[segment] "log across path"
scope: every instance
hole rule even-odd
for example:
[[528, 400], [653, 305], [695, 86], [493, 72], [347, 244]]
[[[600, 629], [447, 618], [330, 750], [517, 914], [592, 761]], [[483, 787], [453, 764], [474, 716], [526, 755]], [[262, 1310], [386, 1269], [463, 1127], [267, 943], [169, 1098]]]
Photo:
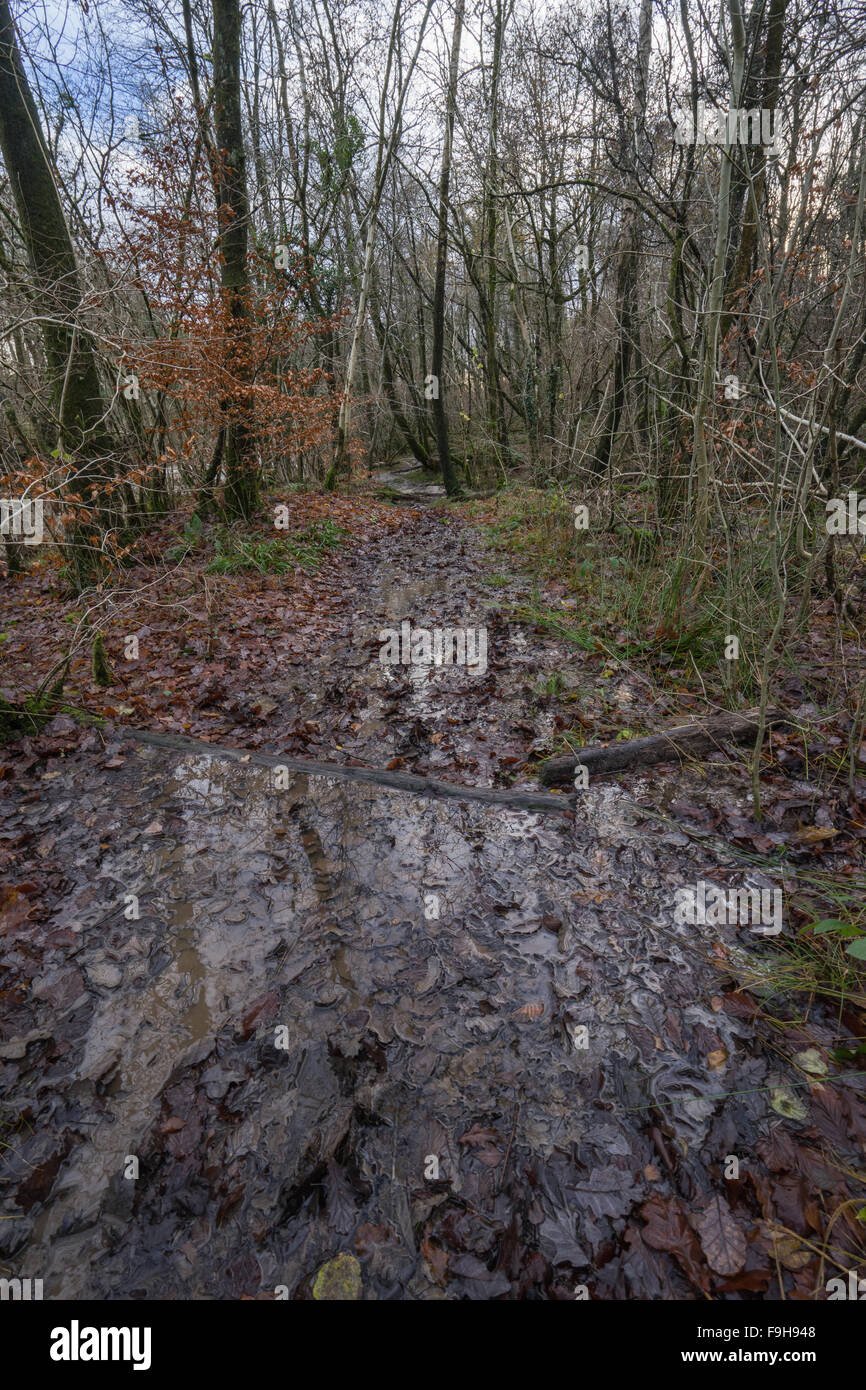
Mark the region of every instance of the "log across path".
[[[543, 763], [540, 769], [540, 781], [547, 786], [573, 784], [577, 767], [585, 767], [589, 773], [605, 773], [678, 760], [718, 750], [726, 743], [744, 743], [756, 738], [759, 727], [759, 710], [751, 709], [741, 713], [714, 716], [669, 728], [657, 734], [604, 746], [594, 745], [580, 749], [578, 753], [553, 758]], [[764, 717], [764, 732], [793, 723], [779, 709], [768, 709]]]
[[561, 795], [529, 790], [488, 789], [450, 783], [432, 777], [368, 767], [333, 763], [230, 747], [180, 735], [147, 731], [121, 726], [123, 733], [141, 743], [180, 752], [202, 754], [221, 759], [271, 768], [279, 767], [304, 775], [332, 777], [384, 786], [428, 797], [473, 800], [510, 809], [574, 814], [574, 800]]
[[[472, 800], [519, 810], [550, 812], [573, 812], [575, 803], [573, 799], [540, 791], [481, 788], [450, 783], [433, 777], [370, 767], [334, 763], [251, 750], [245, 750], [174, 734], [147, 731], [124, 727], [123, 733], [142, 743], [179, 752], [194, 753], [271, 768], [282, 767], [302, 775], [325, 776], [383, 786], [428, 797]], [[573, 786], [577, 767], [585, 767], [589, 773], [602, 774], [693, 757], [723, 748], [725, 743], [745, 743], [757, 736], [759, 712], [753, 709], [739, 714], [720, 715], [673, 727], [655, 735], [608, 745], [591, 745], [576, 753], [550, 759], [540, 766], [540, 780], [544, 786]], [[765, 713], [764, 731], [792, 724], [790, 719], [776, 708]]]

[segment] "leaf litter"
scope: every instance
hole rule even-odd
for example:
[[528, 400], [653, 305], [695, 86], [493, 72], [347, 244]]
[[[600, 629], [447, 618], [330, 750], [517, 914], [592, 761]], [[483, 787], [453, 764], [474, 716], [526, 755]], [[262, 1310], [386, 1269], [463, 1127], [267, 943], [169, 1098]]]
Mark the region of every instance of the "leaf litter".
[[[554, 736], [559, 716], [542, 700], [527, 723], [529, 682], [564, 659], [552, 639], [522, 642], [501, 601], [479, 608], [480, 563], [469, 531], [407, 510], [400, 530], [384, 526], [374, 554], [344, 556], [344, 569], [301, 578], [306, 624], [271, 598], [246, 621], [245, 655], [207, 660], [206, 646], [164, 706], [159, 691], [174, 669], [109, 696], [107, 728], [83, 732], [67, 715], [3, 755], [4, 804], [0, 835], [0, 1264], [64, 1297], [295, 1298], [570, 1299], [581, 1284], [597, 1299], [818, 1297], [823, 1241], [837, 1266], [863, 1263], [862, 1180], [866, 1126], [863, 1065], [850, 1064], [864, 1029], [856, 1010], [839, 1019], [818, 1003], [782, 1046], [765, 1019], [766, 998], [744, 986], [747, 964], [773, 948], [736, 927], [675, 924], [674, 889], [737, 864], [651, 810], [657, 799], [684, 824], [759, 834], [721, 759], [712, 799], [688, 771], [591, 787], [573, 816], [543, 817], [300, 774], [276, 794], [263, 768], [133, 744], [111, 712], [134, 708], [144, 722], [250, 748], [403, 766], [480, 784], [526, 778], [528, 751]], [[441, 622], [488, 622], [492, 656], [488, 676], [382, 668], [376, 660], [378, 629], [412, 616], [434, 595]], [[407, 546], [424, 524], [430, 532], [429, 570], [413, 587], [404, 585]], [[795, 826], [785, 833], [802, 853], [836, 853], [839, 836], [803, 836]], [[424, 917], [427, 893], [439, 894], [439, 918]], [[139, 900], [138, 919], [123, 912], [131, 894]]]

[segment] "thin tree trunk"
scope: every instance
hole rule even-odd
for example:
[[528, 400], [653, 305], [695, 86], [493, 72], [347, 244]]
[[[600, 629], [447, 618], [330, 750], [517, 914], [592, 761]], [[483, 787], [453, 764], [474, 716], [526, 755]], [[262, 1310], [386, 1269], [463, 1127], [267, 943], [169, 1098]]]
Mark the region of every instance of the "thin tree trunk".
[[402, 1], [396, 0], [391, 27], [388, 56], [380, 100], [376, 171], [369, 210], [364, 259], [357, 308], [338, 421], [336, 446], [333, 460], [324, 484], [326, 490], [334, 490], [340, 473], [345, 466], [351, 429], [351, 400], [369, 293], [378, 212], [388, 173], [401, 133], [403, 108], [411, 79], [417, 62], [433, 3], [428, 0], [422, 17], [416, 46], [401, 80], [390, 135], [386, 144], [385, 135], [386, 106], [391, 73], [397, 59]]
[[[104, 424], [104, 410], [96, 360], [88, 337], [79, 324], [81, 288], [75, 255], [36, 106], [22, 63], [9, 2], [0, 0], [0, 144], [34, 281], [34, 305], [39, 316], [47, 373], [47, 382], [64, 463], [71, 465], [69, 492], [81, 498], [87, 506], [102, 510], [105, 503], [105, 486], [113, 472], [112, 440]], [[99, 571], [98, 554], [91, 545], [92, 523], [74, 525], [71, 534], [73, 580], [77, 588], [85, 587]]]
[[258, 479], [250, 412], [250, 399], [245, 388], [251, 372], [251, 325], [250, 280], [247, 259], [249, 216], [240, 99], [240, 45], [241, 23], [239, 0], [213, 0], [213, 51], [214, 111], [218, 165], [220, 246], [222, 258], [221, 281], [229, 320], [227, 338], [228, 370], [241, 387], [228, 404], [225, 438], [225, 505], [231, 516], [248, 518], [254, 513], [258, 496]]
[[497, 272], [496, 257], [497, 223], [496, 187], [498, 175], [498, 136], [499, 90], [502, 48], [505, 27], [514, 5], [509, 2], [506, 14], [503, 0], [495, 0], [494, 41], [492, 60], [490, 104], [490, 123], [484, 191], [484, 211], [483, 222], [486, 240], [486, 292], [481, 307], [484, 318], [485, 336], [488, 430], [491, 443], [502, 447], [505, 441], [504, 416], [499, 377], [499, 368], [496, 339], [496, 306]]
[[[608, 467], [620, 424], [637, 336], [637, 270], [642, 238], [638, 208], [633, 199], [627, 199], [623, 215], [622, 248], [618, 262], [616, 278], [616, 307], [618, 334], [614, 360], [614, 383], [605, 429], [593, 465], [600, 474]], [[652, 39], [652, 0], [642, 0], [639, 24], [636, 106], [631, 142], [627, 146], [627, 163], [631, 188], [637, 192], [639, 167], [646, 149], [645, 124], [649, 65]]]
[[440, 467], [446, 492], [450, 496], [458, 495], [459, 485], [450, 456], [447, 419], [445, 406], [443, 365], [445, 286], [447, 267], [448, 227], [448, 204], [460, 50], [464, 15], [465, 0], [457, 0], [451, 46], [439, 193], [436, 268], [433, 315], [432, 372], [436, 387], [432, 404]]
[[[725, 290], [725, 306], [719, 326], [719, 341], [723, 342], [737, 312], [736, 305], [739, 294], [746, 282], [752, 265], [757, 237], [757, 216], [753, 209], [762, 207], [766, 176], [766, 149], [760, 143], [756, 148], [750, 177], [754, 182], [754, 198], [747, 192], [740, 240]], [[764, 73], [761, 108], [772, 113], [776, 112], [779, 92], [782, 45], [788, 0], [770, 0], [770, 4], [764, 60]], [[746, 167], [751, 157], [748, 147], [743, 146], [741, 156]]]
[[[723, 148], [718, 205], [717, 228], [712, 274], [704, 323], [703, 357], [696, 405], [692, 465], [692, 508], [694, 527], [694, 560], [700, 565], [705, 557], [710, 504], [710, 466], [707, 439], [707, 417], [714, 397], [729, 225], [730, 192], [733, 155], [726, 141]], [[745, 59], [745, 34], [741, 0], [728, 0], [733, 46], [731, 73], [731, 107], [736, 110], [739, 106]]]

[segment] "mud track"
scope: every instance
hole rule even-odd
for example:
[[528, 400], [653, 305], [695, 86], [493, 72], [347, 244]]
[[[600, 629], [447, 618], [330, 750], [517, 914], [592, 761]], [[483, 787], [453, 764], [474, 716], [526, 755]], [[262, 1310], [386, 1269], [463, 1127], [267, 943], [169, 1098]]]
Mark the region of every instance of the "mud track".
[[[590, 787], [573, 816], [377, 785], [348, 765], [306, 775], [294, 762], [290, 787], [274, 790], [272, 751], [228, 758], [160, 736], [144, 744], [117, 734], [107, 752], [95, 734], [79, 753], [41, 765], [8, 793], [4, 840], [53, 893], [51, 912], [31, 918], [23, 908], [4, 920], [0, 1065], [0, 1265], [19, 1276], [43, 1278], [46, 1298], [310, 1298], [317, 1269], [342, 1251], [358, 1258], [365, 1299], [487, 1299], [632, 1298], [779, 1298], [778, 1232], [812, 1239], [852, 1190], [843, 1167], [862, 1163], [864, 1077], [832, 1062], [821, 1083], [793, 1060], [808, 1045], [828, 1057], [851, 1037], [843, 1022], [814, 1010], [808, 1031], [767, 1038], [752, 998], [736, 988], [774, 948], [743, 927], [677, 924], [675, 888], [707, 877], [742, 883], [743, 865], [658, 818], [659, 779]], [[358, 738], [332, 734], [332, 757], [386, 755], [426, 737], [426, 764], [481, 783], [491, 763], [490, 687], [408, 681], [403, 730], [388, 713], [390, 678], [376, 666], [364, 627], [344, 664], [353, 688], [318, 700], [323, 730], [351, 704]], [[463, 564], [450, 528], [433, 525], [427, 564], [411, 540], [356, 564], [371, 631], [436, 593], [436, 616], [480, 600], [471, 571], [484, 569], [478, 550]], [[515, 644], [495, 659], [513, 678], [495, 714], [501, 730], [520, 715], [522, 669], [563, 657], [532, 635], [503, 627]], [[335, 620], [309, 681], [327, 688], [349, 629]], [[818, 1258], [784, 1265], [788, 1296], [814, 1296]], [[459, 759], [432, 732], [458, 726]], [[395, 574], [414, 565], [415, 590], [402, 594]], [[352, 569], [338, 577], [352, 600]]]

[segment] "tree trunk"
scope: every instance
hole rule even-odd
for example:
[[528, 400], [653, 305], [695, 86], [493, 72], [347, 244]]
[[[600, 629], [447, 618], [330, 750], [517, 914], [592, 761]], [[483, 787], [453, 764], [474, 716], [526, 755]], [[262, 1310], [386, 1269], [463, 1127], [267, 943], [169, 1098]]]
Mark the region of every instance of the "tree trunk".
[[759, 729], [781, 728], [792, 723], [780, 709], [766, 710], [762, 725], [760, 709], [756, 708], [737, 714], [723, 714], [667, 729], [658, 734], [612, 744], [587, 746], [574, 753], [549, 759], [540, 766], [540, 779], [543, 786], [573, 785], [577, 768], [585, 768], [589, 773], [598, 774], [692, 758], [703, 753], [717, 752], [728, 742], [740, 744], [753, 741]]
[[[703, 353], [696, 405], [692, 465], [692, 510], [694, 529], [694, 560], [699, 566], [705, 561], [710, 505], [711, 472], [707, 440], [707, 419], [714, 397], [729, 225], [731, 175], [734, 155], [726, 142], [723, 148], [719, 192], [715, 248], [707, 309], [704, 317], [703, 338]], [[739, 109], [745, 62], [745, 35], [741, 0], [728, 0], [733, 49], [731, 71], [731, 108]]]
[[[105, 503], [105, 486], [113, 471], [113, 443], [104, 424], [104, 410], [96, 361], [89, 338], [79, 324], [81, 294], [78, 268], [35, 103], [22, 63], [8, 0], [0, 0], [0, 144], [34, 281], [34, 307], [39, 316], [49, 390], [63, 462], [70, 464], [75, 485], [69, 490], [87, 505], [101, 511]], [[77, 588], [85, 587], [100, 572], [99, 553], [90, 540], [93, 523], [76, 522], [71, 534], [73, 580]]]
[[436, 268], [433, 313], [432, 371], [436, 388], [432, 400], [432, 411], [434, 419], [440, 467], [446, 492], [450, 496], [456, 496], [460, 489], [450, 456], [447, 419], [444, 397], [443, 357], [444, 341], [444, 318], [448, 236], [448, 204], [459, 63], [465, 0], [457, 0], [451, 46], [439, 193]]
[[[334, 457], [324, 483], [326, 491], [335, 490], [340, 471], [345, 467], [351, 430], [351, 402], [361, 337], [366, 313], [371, 279], [376, 227], [381, 200], [390, 166], [401, 134], [403, 109], [409, 86], [417, 62], [433, 3], [427, 0], [416, 45], [406, 70], [402, 72], [398, 52], [400, 24], [402, 16], [402, 0], [396, 0], [391, 27], [388, 56], [380, 100], [376, 166], [372, 196], [369, 208], [364, 260], [359, 290], [358, 303], [340, 408]], [[392, 70], [395, 66], [402, 73], [390, 136], [385, 139], [385, 125], [388, 89]]]
[[[741, 157], [746, 168], [744, 178], [746, 186], [743, 193], [745, 203], [740, 240], [725, 290], [725, 306], [719, 326], [719, 341], [723, 342], [737, 312], [737, 299], [750, 274], [756, 244], [758, 227], [756, 210], [762, 207], [766, 178], [766, 150], [760, 143], [755, 150], [751, 172], [747, 169], [751, 154], [747, 146], [742, 146]], [[775, 114], [779, 93], [782, 44], [788, 0], [770, 0], [764, 62], [763, 89], [760, 102], [762, 108]], [[753, 183], [754, 197], [749, 188], [749, 182]]]
[[241, 24], [239, 0], [213, 0], [213, 57], [214, 111], [218, 164], [220, 249], [222, 257], [221, 278], [226, 311], [229, 317], [227, 337], [228, 371], [240, 385], [228, 402], [224, 452], [226, 471], [225, 504], [231, 516], [248, 518], [254, 513], [258, 497], [258, 478], [251, 421], [251, 401], [246, 387], [251, 371], [251, 321], [250, 282], [247, 258], [249, 211], [246, 182], [240, 95], [240, 44]]
[[505, 14], [503, 0], [496, 0], [491, 78], [489, 139], [484, 188], [484, 209], [483, 222], [486, 240], [486, 292], [481, 306], [484, 319], [485, 335], [488, 430], [491, 445], [503, 447], [505, 438], [503, 405], [500, 387], [496, 335], [496, 300], [497, 278], [496, 254], [497, 222], [496, 186], [498, 175], [498, 136], [499, 90], [502, 48], [505, 26], [513, 8], [513, 3], [509, 3]]
[[[608, 467], [620, 425], [637, 337], [637, 272], [642, 236], [638, 209], [632, 198], [626, 200], [623, 216], [622, 246], [616, 273], [616, 309], [618, 334], [614, 360], [614, 378], [612, 395], [604, 431], [593, 465], [600, 474]], [[639, 167], [647, 148], [645, 129], [648, 77], [652, 35], [652, 0], [642, 0], [639, 24], [636, 105], [632, 138], [626, 145], [630, 187], [637, 193]]]

